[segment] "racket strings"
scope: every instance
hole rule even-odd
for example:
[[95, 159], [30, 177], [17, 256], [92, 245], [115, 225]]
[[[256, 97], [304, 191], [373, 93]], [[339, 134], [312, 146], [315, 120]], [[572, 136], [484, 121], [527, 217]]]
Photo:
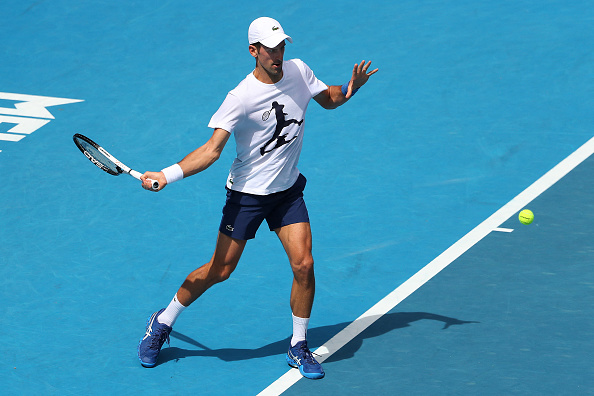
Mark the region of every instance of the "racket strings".
[[83, 152], [87, 158], [97, 166], [103, 170], [116, 175], [120, 173], [120, 168], [116, 164], [103, 154], [95, 147], [87, 142], [81, 140], [77, 140], [83, 150]]

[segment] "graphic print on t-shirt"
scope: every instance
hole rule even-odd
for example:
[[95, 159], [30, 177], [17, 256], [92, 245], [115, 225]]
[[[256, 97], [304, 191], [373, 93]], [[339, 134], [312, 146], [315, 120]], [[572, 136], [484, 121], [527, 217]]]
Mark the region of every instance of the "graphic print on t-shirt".
[[[262, 156], [290, 142], [298, 136], [296, 135], [291, 138], [287, 140], [288, 133], [281, 135], [282, 130], [286, 127], [293, 124], [297, 124], [299, 127], [303, 122], [304, 120], [297, 121], [296, 119], [292, 119], [286, 120], [285, 116], [289, 115], [283, 112], [285, 105], [280, 104], [276, 101], [273, 101], [271, 110], [265, 113], [265, 115], [271, 111], [274, 110], [276, 116], [276, 120], [277, 124], [275, 131], [271, 139], [260, 148], [260, 152]], [[277, 143], [273, 147], [268, 150], [266, 149], [275, 142]], [[266, 120], [268, 117], [266, 115]]]

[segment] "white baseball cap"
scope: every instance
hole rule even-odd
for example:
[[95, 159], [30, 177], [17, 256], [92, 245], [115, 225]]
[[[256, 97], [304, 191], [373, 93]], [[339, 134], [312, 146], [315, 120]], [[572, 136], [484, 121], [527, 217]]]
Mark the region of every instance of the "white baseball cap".
[[272, 18], [266, 17], [260, 17], [253, 21], [249, 26], [248, 35], [249, 44], [260, 43], [266, 47], [270, 48], [274, 48], [284, 40], [286, 39], [291, 43], [293, 42], [291, 37], [285, 34], [283, 29], [279, 22]]

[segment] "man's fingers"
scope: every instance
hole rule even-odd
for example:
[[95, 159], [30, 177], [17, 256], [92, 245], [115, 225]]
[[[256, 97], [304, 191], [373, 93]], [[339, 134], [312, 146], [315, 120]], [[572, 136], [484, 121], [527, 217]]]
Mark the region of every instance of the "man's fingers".
[[[367, 71], [371, 64], [371, 61], [368, 62], [363, 66], [362, 71], [366, 73], [367, 73]], [[363, 62], [365, 62], [364, 60]]]
[[353, 74], [356, 76], [364, 73], [368, 76], [370, 76], [376, 73], [379, 69], [377, 69], [377, 68], [370, 72], [367, 71], [370, 67], [372, 62], [363, 60], [361, 63], [355, 65], [353, 70]]
[[372, 71], [368, 73], [367, 72], [367, 71], [371, 65], [372, 62], [370, 61], [364, 66], [363, 71], [364, 72], [369, 76], [376, 73], [379, 69], [377, 69], [377, 68]]

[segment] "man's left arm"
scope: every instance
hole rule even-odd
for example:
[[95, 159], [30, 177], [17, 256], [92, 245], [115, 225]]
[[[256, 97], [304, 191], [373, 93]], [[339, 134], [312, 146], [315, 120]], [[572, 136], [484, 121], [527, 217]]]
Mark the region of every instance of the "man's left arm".
[[324, 109], [334, 109], [345, 103], [353, 96], [356, 91], [366, 83], [371, 75], [375, 74], [378, 70], [377, 68], [369, 72], [368, 71], [372, 61], [366, 63], [364, 60], [359, 64], [355, 64], [353, 70], [352, 78], [348, 83], [342, 86], [330, 86], [324, 91], [315, 96], [314, 98]]

